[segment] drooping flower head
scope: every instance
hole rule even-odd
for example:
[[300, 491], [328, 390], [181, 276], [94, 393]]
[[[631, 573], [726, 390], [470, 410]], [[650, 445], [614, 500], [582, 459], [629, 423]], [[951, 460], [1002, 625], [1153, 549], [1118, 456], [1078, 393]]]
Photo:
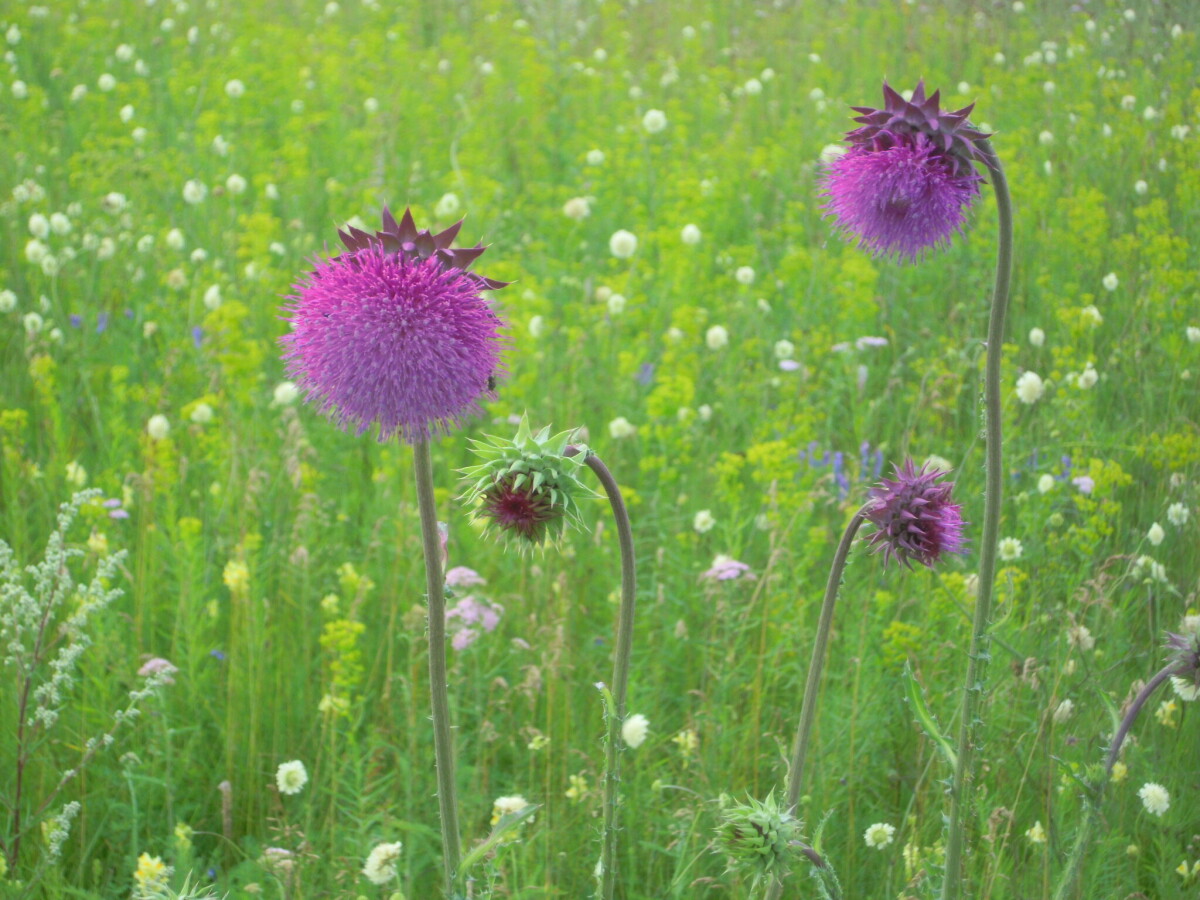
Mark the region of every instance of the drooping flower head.
[[1200, 621], [1195, 627], [1189, 628], [1193, 616], [1186, 619], [1181, 633], [1167, 633], [1167, 642], [1170, 661], [1175, 664], [1176, 674], [1172, 676], [1172, 684], [1176, 693], [1184, 700], [1192, 701], [1200, 699]]
[[735, 865], [749, 869], [757, 880], [768, 877], [785, 875], [800, 851], [800, 839], [801, 823], [778, 804], [772, 792], [763, 802], [749, 797], [748, 804], [736, 804], [726, 809], [717, 835], [719, 844]]
[[951, 500], [953, 482], [937, 480], [946, 473], [924, 466], [918, 471], [910, 458], [902, 467], [895, 465], [895, 480], [885, 479], [870, 491], [871, 500], [865, 518], [877, 528], [867, 539], [872, 552], [883, 552], [885, 565], [889, 559], [895, 558], [911, 569], [913, 560], [932, 568], [942, 554], [964, 552], [962, 508]]
[[857, 237], [860, 245], [880, 254], [892, 254], [914, 261], [926, 249], [944, 244], [965, 224], [965, 214], [979, 193], [980, 178], [973, 165], [985, 161], [982, 143], [990, 136], [974, 128], [968, 120], [973, 104], [951, 113], [940, 110], [938, 90], [927, 98], [922, 80], [909, 101], [884, 82], [884, 108], [854, 107], [860, 127], [845, 134], [850, 150], [829, 162], [822, 182], [826, 214], [834, 217], [842, 233]]
[[306, 394], [306, 399], [346, 430], [353, 427], [359, 435], [378, 422], [381, 442], [395, 436], [413, 444], [445, 432], [479, 409], [479, 398], [493, 395], [495, 377], [503, 372], [501, 321], [482, 294], [505, 284], [466, 270], [486, 248], [451, 248], [462, 222], [438, 234], [417, 229], [407, 208], [399, 223], [385, 207], [382, 230], [372, 235], [353, 227], [338, 233], [349, 252], [318, 263], [294, 289], [285, 310], [293, 331], [280, 338], [288, 374]]
[[574, 431], [566, 431], [550, 437], [548, 426], [533, 434], [527, 416], [523, 416], [513, 440], [489, 436], [487, 442], [473, 441], [472, 449], [484, 462], [461, 471], [472, 482], [463, 496], [467, 502], [476, 505], [476, 514], [490, 526], [517, 540], [518, 547], [539, 546], [560, 535], [566, 522], [579, 517], [578, 496], [595, 496], [578, 478], [578, 470], [586, 463], [587, 449], [582, 448], [572, 456], [564, 455]]

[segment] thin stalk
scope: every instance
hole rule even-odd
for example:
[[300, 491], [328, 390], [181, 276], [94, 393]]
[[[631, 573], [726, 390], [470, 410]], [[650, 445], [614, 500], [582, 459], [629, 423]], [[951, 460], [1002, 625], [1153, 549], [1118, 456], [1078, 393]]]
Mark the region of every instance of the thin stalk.
[[[820, 683], [827, 651], [834, 609], [851, 546], [858, 531], [865, 519], [865, 507], [856, 512], [845, 530], [833, 559], [826, 586], [807, 676], [788, 777], [788, 786], [785, 809], [794, 816], [799, 803], [808, 746], [814, 721]], [[767, 893], [768, 900], [778, 900], [783, 890], [783, 878], [775, 878]]]
[[1172, 662], [1159, 671], [1143, 688], [1132, 702], [1115, 733], [1105, 760], [1104, 777], [1096, 787], [1095, 794], [1086, 801], [1087, 813], [1077, 837], [1060, 882], [1054, 894], [1054, 900], [1066, 900], [1073, 889], [1081, 867], [1085, 848], [1090, 844], [1092, 831], [1098, 818], [1106, 787], [1110, 781], [1113, 767], [1119, 756], [1121, 748], [1132, 726], [1151, 695], [1171, 676], [1179, 673], [1179, 664]]
[[987, 140], [982, 145], [996, 200], [999, 225], [999, 246], [987, 339], [985, 374], [985, 496], [977, 595], [957, 743], [957, 764], [954, 769], [942, 891], [942, 900], [957, 900], [963, 889], [962, 867], [966, 821], [974, 792], [973, 777], [974, 752], [979, 741], [980, 706], [984, 693], [983, 680], [989, 655], [988, 643], [1002, 496], [1002, 409], [1000, 385], [1004, 327], [1009, 298], [1013, 250], [1012, 204], [1007, 181], [998, 158]]
[[[636, 564], [630, 519], [618, 484], [605, 464], [592, 452], [588, 451], [585, 462], [601, 482], [610, 504], [617, 531], [621, 560], [621, 601], [619, 610], [611, 692], [612, 704], [607, 716], [607, 737], [604, 792], [604, 819], [601, 864], [602, 868], [600, 896], [605, 900], [613, 900], [616, 881], [616, 840], [618, 828], [618, 791], [620, 780], [620, 729], [626, 715], [626, 702], [636, 600]], [[567, 455], [574, 455], [575, 448], [568, 448]]]
[[420, 516], [427, 586], [430, 688], [446, 895], [448, 899], [454, 897], [454, 878], [459, 867], [460, 847], [447, 677], [444, 582], [441, 546], [434, 496], [431, 459], [428, 443], [423, 441], [413, 445], [415, 476]]

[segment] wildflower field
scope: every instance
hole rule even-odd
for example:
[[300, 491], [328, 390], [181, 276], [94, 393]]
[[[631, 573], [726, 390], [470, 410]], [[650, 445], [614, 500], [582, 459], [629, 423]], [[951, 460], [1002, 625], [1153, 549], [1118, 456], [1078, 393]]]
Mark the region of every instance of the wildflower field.
[[[1200, 280], [1200, 7], [1187, 1], [491, 0], [232, 3], [227, 0], [13, 0], [0, 18], [0, 692], [0, 897], [553, 898], [1200, 898]], [[984, 425], [985, 359], [998, 246], [1011, 248], [1012, 278], [1003, 343], [994, 341], [1001, 429]], [[837, 596], [822, 669], [809, 669], [823, 605]], [[1001, 485], [997, 529], [984, 533], [986, 471]], [[1001, 223], [1002, 165], [1012, 199], [1012, 244]]]

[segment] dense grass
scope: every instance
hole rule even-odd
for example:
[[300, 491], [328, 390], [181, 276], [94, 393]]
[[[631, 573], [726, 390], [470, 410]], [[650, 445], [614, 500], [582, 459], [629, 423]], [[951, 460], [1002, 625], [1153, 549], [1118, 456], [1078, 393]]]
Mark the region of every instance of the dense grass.
[[[1198, 325], [1197, 20], [1192, 4], [1088, 4], [1077, 14], [1060, 4], [830, 2], [358, 4], [84, 1], [4, 10], [13, 88], [0, 89], [0, 283], [17, 301], [0, 319], [0, 535], [26, 562], [39, 558], [57, 506], [84, 480], [129, 509], [124, 521], [93, 505], [71, 534], [89, 578], [104, 547], [129, 550], [116, 585], [125, 593], [100, 619], [63, 716], [26, 771], [28, 804], [45, 795], [124, 700], [145, 657], [168, 657], [181, 671], [61, 797], [83, 803], [60, 862], [39, 869], [43, 841], [30, 837], [10, 881], [39, 875], [36, 896], [124, 896], [143, 851], [241, 896], [255, 883], [270, 897], [375, 896], [358, 871], [376, 841], [403, 840], [400, 886], [408, 898], [435, 896], [440, 869], [425, 664], [422, 563], [409, 448], [344, 434], [300, 404], [278, 403], [280, 303], [314, 256], [333, 251], [339, 224], [409, 204], [425, 225], [459, 217], [438, 201], [453, 192], [467, 218], [462, 237], [490, 244], [479, 271], [516, 283], [497, 295], [510, 325], [509, 373], [483, 420], [435, 445], [434, 459], [452, 564], [475, 568], [504, 612], [499, 628], [450, 658], [465, 838], [484, 836], [495, 797], [520, 793], [543, 807], [494, 867], [496, 897], [586, 896], [597, 856], [603, 719], [594, 682], [608, 678], [619, 575], [615, 534], [599, 501], [559, 548], [524, 558], [480, 537], [455, 499], [469, 436], [509, 432], [512, 416], [583, 429], [628, 493], [638, 548], [641, 590], [629, 708], [651, 719], [651, 739], [625, 756], [621, 897], [747, 897], [748, 883], [708, 850], [722, 799], [781, 787], [824, 576], [840, 531], [885, 463], [937, 454], [954, 464], [967, 519], [982, 516], [981, 349], [997, 228], [986, 191], [964, 236], [915, 267], [873, 258], [833, 235], [817, 198], [820, 152], [850, 126], [848, 106], [877, 103], [881, 79], [910, 88], [920, 76], [993, 130], [1017, 203], [1015, 292], [1005, 356], [1006, 491], [1002, 534], [1022, 540], [1022, 556], [1003, 563], [969, 871], [977, 897], [1047, 897], [1082, 814], [1075, 773], [1100, 760], [1116, 705], [1161, 665], [1161, 635], [1197, 608], [1200, 345], [1186, 331]], [[909, 573], [856, 554], [843, 590], [802, 812], [811, 827], [828, 815], [823, 844], [851, 898], [927, 895], [942, 839], [946, 770], [903, 699], [902, 666], [910, 663], [944, 729], [957, 725], [975, 553], [938, 570]], [[1086, 863], [1079, 897], [1194, 897], [1176, 866], [1200, 860], [1200, 779], [1194, 706], [1175, 698], [1175, 711], [1141, 719]], [[72, 230], [43, 241], [61, 264], [55, 276], [27, 260], [31, 215], [68, 212]], [[700, 577], [720, 552], [748, 563], [758, 578], [718, 584]], [[273, 790], [277, 765], [304, 760], [312, 781], [295, 797]], [[1146, 781], [1167, 787], [1172, 805], [1161, 819], [1145, 812], [1136, 791]], [[16, 739], [0, 738], [0, 795], [11, 801]], [[1025, 369], [1048, 379], [1044, 397], [1025, 406], [1013, 387]], [[898, 826], [894, 844], [870, 850], [861, 835], [875, 821]], [[632, 259], [614, 259], [607, 241], [620, 228], [639, 236]], [[298, 853], [291, 877], [263, 862], [267, 845]], [[0, 735], [15, 733], [15, 690], [0, 690]], [[790, 340], [799, 371], [780, 370], [774, 346]], [[571, 198], [590, 197], [590, 215], [576, 222], [562, 212]], [[667, 129], [648, 135], [642, 115], [664, 110]], [[1094, 650], [1068, 641], [1072, 625], [1090, 628]], [[618, 441], [607, 426], [620, 416], [638, 428]], [[183, 199], [192, 178], [209, 188], [198, 205]], [[146, 432], [156, 413], [171, 423], [166, 440]], [[1088, 390], [1073, 381], [1091, 362], [1100, 380]], [[706, 332], [724, 326], [729, 345], [711, 350]], [[1166, 520], [1172, 502], [1192, 510], [1181, 526]], [[180, 821], [196, 831], [189, 847], [172, 835]], [[845, 490], [832, 474], [835, 453], [844, 454]], [[701, 509], [717, 520], [704, 534], [692, 526]], [[694, 247], [679, 236], [690, 222], [704, 234]], [[614, 314], [604, 291], [627, 298]]]

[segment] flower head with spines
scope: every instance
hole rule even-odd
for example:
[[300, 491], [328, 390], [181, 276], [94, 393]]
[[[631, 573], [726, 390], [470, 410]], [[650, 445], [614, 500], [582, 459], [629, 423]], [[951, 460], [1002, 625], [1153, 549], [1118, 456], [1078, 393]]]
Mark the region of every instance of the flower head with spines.
[[853, 107], [859, 127], [846, 134], [849, 151], [831, 160], [823, 178], [826, 214], [833, 216], [842, 232], [858, 237], [860, 244], [877, 253], [917, 259], [926, 249], [947, 243], [952, 235], [962, 230], [966, 211], [978, 196], [981, 179], [974, 164], [986, 164], [985, 142], [990, 135], [973, 127], [968, 118], [974, 104], [952, 112], [940, 110], [938, 90], [927, 98], [922, 80], [908, 100], [884, 82], [884, 108]]
[[737, 867], [744, 867], [752, 872], [756, 881], [768, 877], [785, 876], [801, 851], [800, 835], [803, 824], [781, 807], [772, 791], [763, 802], [749, 797], [747, 803], [734, 805], [726, 809], [717, 836], [720, 847]]
[[1175, 664], [1175, 672], [1171, 679], [1175, 691], [1184, 700], [1195, 700], [1200, 698], [1200, 627], [1192, 628], [1186, 627], [1192, 623], [1186, 620], [1182, 633], [1168, 632], [1166, 641], [1170, 661]]
[[918, 471], [909, 458], [902, 466], [894, 466], [895, 480], [885, 479], [870, 491], [871, 500], [865, 509], [865, 519], [876, 526], [876, 531], [866, 538], [872, 552], [883, 552], [885, 564], [893, 557], [911, 569], [913, 559], [931, 569], [944, 553], [961, 553], [965, 549], [962, 535], [963, 523], [960, 506], [952, 501], [953, 482], [938, 480], [946, 473], [924, 466]]
[[496, 530], [515, 541], [520, 548], [539, 546], [558, 537], [568, 522], [579, 520], [578, 498], [598, 496], [578, 480], [579, 469], [586, 464], [588, 449], [582, 446], [571, 456], [564, 455], [576, 430], [565, 431], [551, 436], [548, 426], [534, 433], [530, 427], [527, 415], [523, 415], [516, 434], [512, 439], [489, 436], [487, 441], [473, 441], [472, 451], [483, 460], [479, 464], [460, 470], [470, 483], [462, 498], [475, 507], [475, 515], [484, 521], [489, 530]]

